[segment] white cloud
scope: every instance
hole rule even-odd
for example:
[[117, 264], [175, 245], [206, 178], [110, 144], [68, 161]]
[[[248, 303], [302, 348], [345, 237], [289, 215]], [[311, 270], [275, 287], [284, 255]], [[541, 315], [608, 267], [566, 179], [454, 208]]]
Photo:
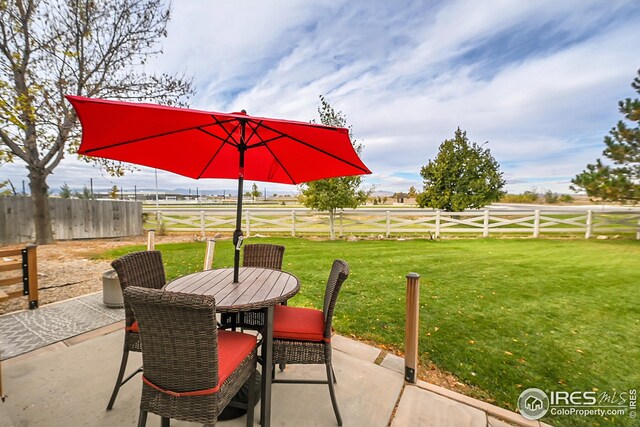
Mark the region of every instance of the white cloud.
[[[568, 180], [601, 154], [603, 137], [619, 118], [617, 100], [635, 95], [629, 85], [640, 65], [640, 5], [633, 1], [603, 2], [592, 0], [518, 2], [497, 0], [488, 3], [464, 0], [434, 4], [423, 2], [272, 1], [214, 2], [193, 0], [176, 2], [163, 55], [148, 65], [151, 69], [192, 74], [199, 90], [192, 102], [193, 108], [226, 111], [248, 110], [250, 114], [307, 121], [317, 116], [318, 95], [324, 94], [335, 108], [345, 113], [357, 139], [365, 143], [363, 158], [374, 174], [365, 180], [384, 190], [399, 191], [421, 183], [418, 169], [437, 153], [438, 145], [460, 126], [473, 142], [487, 142], [509, 181], [521, 189], [543, 177], [554, 180], [554, 190], [568, 191]], [[56, 184], [68, 175], [84, 169], [67, 159], [49, 181]], [[160, 172], [160, 181], [176, 187], [196, 187], [193, 181]], [[150, 183], [149, 171], [124, 177], [123, 183]], [[201, 188], [235, 188], [232, 182], [197, 182]], [[3, 165], [0, 175], [23, 173]]]

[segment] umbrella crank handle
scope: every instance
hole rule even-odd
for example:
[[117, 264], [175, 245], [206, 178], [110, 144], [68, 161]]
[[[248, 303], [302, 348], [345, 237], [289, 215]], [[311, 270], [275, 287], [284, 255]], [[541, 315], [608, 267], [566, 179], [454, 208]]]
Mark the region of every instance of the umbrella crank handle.
[[235, 249], [239, 252], [243, 243], [244, 238], [241, 231], [238, 234], [234, 233], [234, 237]]

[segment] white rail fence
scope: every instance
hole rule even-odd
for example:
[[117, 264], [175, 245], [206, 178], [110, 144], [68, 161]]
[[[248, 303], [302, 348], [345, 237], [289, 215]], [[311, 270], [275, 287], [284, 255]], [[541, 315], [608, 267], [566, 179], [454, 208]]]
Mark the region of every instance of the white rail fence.
[[[487, 237], [510, 233], [529, 235], [536, 238], [546, 234], [579, 234], [588, 239], [596, 235], [631, 234], [640, 240], [640, 211], [614, 212], [588, 210], [584, 211], [476, 211], [454, 212], [397, 209], [391, 210], [356, 209], [337, 213], [335, 227], [338, 235], [381, 235], [385, 237], [408, 235], [427, 235], [437, 238], [444, 234], [452, 233], [475, 234]], [[304, 234], [329, 234], [329, 218], [327, 213], [300, 209], [248, 209], [243, 212], [242, 226], [246, 237], [261, 233], [287, 234], [295, 237]], [[212, 209], [200, 210], [165, 210], [145, 209], [145, 227], [174, 232], [198, 232], [204, 237], [206, 232], [232, 232], [235, 227], [235, 210]]]

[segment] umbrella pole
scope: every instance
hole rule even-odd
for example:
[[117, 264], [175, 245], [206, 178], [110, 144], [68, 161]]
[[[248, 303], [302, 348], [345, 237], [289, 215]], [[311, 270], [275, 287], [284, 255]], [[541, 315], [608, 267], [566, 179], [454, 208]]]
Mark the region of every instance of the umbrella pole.
[[[244, 169], [246, 145], [245, 138], [246, 121], [241, 121], [241, 127], [240, 144], [238, 145], [239, 155], [239, 165], [238, 188], [237, 200], [236, 227], [233, 237], [233, 241], [235, 249], [234, 258], [234, 283], [239, 283], [239, 278], [240, 250], [242, 244], [243, 234], [241, 228], [242, 213], [243, 193]], [[243, 110], [244, 113], [247, 113]]]
[[[241, 228], [242, 213], [243, 193], [243, 178], [241, 174], [238, 180], [237, 212], [236, 213], [236, 228], [233, 235], [233, 241], [235, 250], [234, 257], [234, 283], [238, 283], [239, 268], [240, 258], [240, 250], [242, 243], [242, 238], [243, 234]], [[241, 153], [241, 160], [243, 156]]]

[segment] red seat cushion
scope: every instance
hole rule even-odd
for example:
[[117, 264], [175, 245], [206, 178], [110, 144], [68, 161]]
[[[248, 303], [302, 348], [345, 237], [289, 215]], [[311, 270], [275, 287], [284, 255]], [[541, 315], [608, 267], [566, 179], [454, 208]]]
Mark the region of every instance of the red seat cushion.
[[125, 328], [127, 332], [139, 333], [139, 325], [137, 320], [135, 320], [131, 325], [131, 326]]
[[324, 340], [324, 333], [325, 325], [323, 312], [315, 309], [276, 305], [274, 309], [273, 338], [278, 339], [283, 339], [307, 341], [319, 342]]
[[218, 371], [219, 381], [219, 385], [222, 385], [226, 379], [230, 376], [237, 367], [253, 350], [256, 346], [256, 337], [252, 335], [237, 332], [218, 330], [218, 350], [219, 366]]

